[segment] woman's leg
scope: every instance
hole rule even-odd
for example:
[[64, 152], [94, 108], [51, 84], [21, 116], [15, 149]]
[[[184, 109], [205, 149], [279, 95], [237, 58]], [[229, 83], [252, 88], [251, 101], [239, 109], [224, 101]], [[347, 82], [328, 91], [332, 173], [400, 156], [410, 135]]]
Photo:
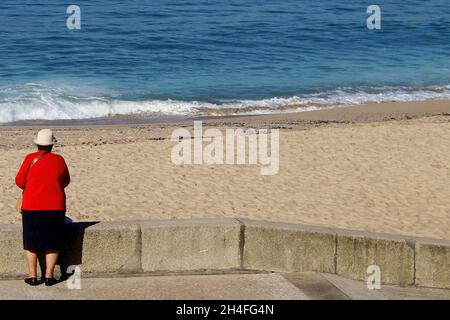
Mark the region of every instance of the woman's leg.
[[46, 258], [46, 268], [45, 277], [48, 278], [54, 278], [54, 272], [58, 257], [58, 255], [59, 251], [55, 250], [51, 250], [53, 251], [47, 251], [45, 252]]
[[37, 253], [33, 251], [27, 250], [25, 250], [26, 259], [28, 264], [28, 275], [30, 278], [37, 277]]

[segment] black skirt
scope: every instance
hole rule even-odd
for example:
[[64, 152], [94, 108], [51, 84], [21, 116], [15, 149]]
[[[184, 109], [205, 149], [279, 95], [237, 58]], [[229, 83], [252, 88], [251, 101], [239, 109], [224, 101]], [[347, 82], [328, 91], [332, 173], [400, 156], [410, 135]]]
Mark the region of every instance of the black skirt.
[[23, 237], [23, 245], [25, 250], [34, 251], [49, 251], [60, 250], [63, 242], [65, 213], [64, 211], [34, 211], [24, 210], [22, 215]]

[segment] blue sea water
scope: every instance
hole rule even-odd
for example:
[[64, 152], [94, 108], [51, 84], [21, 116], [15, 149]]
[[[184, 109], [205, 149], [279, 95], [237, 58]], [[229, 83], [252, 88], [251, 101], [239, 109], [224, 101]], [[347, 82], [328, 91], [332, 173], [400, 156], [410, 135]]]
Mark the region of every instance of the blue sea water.
[[[439, 99], [450, 99], [450, 0], [380, 0], [375, 3], [381, 7], [381, 30], [370, 30], [366, 27], [367, 9], [375, 1], [321, 0], [76, 0], [69, 2], [52, 0], [1, 0], [0, 5], [0, 122], [35, 119], [79, 119], [131, 113], [178, 115], [279, 112], [358, 104], [370, 101], [401, 101]], [[71, 3], [81, 7], [81, 30], [69, 30], [66, 26], [67, 8]]]

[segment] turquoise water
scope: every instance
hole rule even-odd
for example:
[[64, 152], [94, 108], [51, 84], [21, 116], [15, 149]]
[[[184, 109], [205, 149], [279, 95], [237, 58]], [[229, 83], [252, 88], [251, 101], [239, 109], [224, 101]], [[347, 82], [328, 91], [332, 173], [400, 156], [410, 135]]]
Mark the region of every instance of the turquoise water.
[[132, 113], [175, 115], [246, 113], [263, 113], [308, 110], [332, 106], [353, 105], [371, 101], [401, 101], [439, 99], [450, 99], [450, 0], [411, 1], [389, 0], [376, 3], [381, 7], [381, 30], [368, 30], [366, 24], [368, 1], [259, 0], [173, 1], [156, 0], [148, 1], [79, 0], [72, 2], [81, 8], [81, 30], [66, 29], [67, 3], [60, 1], [18, 1], [2, 0], [0, 4], [0, 123], [29, 119], [80, 119]]

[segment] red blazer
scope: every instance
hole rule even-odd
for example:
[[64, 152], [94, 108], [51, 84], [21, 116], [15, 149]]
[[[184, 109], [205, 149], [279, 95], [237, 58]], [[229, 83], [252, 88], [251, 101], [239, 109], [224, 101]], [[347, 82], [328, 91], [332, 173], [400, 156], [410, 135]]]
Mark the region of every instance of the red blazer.
[[36, 162], [32, 167], [27, 174], [30, 163], [40, 154], [46, 152], [43, 150], [29, 154], [25, 159], [16, 177], [15, 181], [18, 187], [24, 190], [23, 195], [22, 210], [66, 210], [66, 196], [64, 190], [70, 183], [70, 177], [68, 169], [63, 157], [53, 153], [48, 153]]

